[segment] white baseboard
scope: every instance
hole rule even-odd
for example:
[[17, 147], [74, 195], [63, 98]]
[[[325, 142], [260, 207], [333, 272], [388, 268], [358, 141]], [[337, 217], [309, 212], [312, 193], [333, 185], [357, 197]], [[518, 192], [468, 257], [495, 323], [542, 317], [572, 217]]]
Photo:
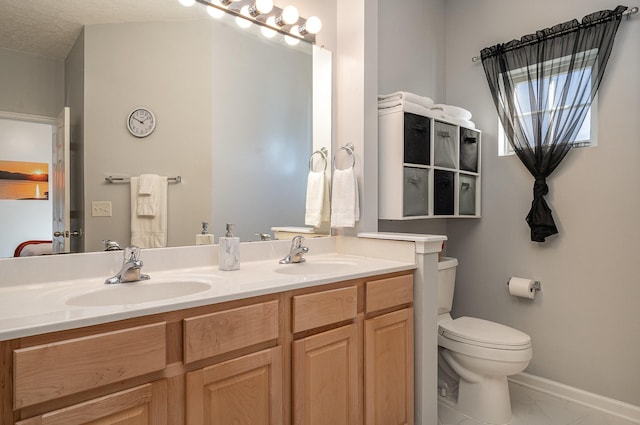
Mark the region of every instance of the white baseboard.
[[517, 384], [586, 406], [640, 424], [640, 407], [602, 396], [546, 379], [525, 373], [509, 376], [509, 380]]

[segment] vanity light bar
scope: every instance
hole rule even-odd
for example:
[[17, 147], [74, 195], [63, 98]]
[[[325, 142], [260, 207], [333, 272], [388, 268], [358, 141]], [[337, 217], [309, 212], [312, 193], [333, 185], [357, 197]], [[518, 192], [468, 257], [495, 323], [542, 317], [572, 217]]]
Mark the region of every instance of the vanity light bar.
[[[294, 24], [285, 24], [283, 20], [278, 18], [282, 17], [284, 9], [274, 5], [271, 11], [265, 14], [259, 13], [256, 14], [254, 9], [250, 9], [255, 6], [255, 0], [224, 0], [220, 1], [200, 0], [194, 0], [205, 6], [211, 7], [228, 13], [237, 18], [243, 19], [295, 39], [303, 40], [315, 44], [316, 38], [315, 32], [319, 31], [321, 25], [320, 20], [316, 17], [311, 17], [309, 24], [318, 29], [313, 33], [308, 30], [307, 19], [300, 17]], [[269, 17], [274, 17], [277, 25], [270, 25], [266, 22]], [[242, 14], [241, 9], [245, 6], [254, 12], [253, 13]]]

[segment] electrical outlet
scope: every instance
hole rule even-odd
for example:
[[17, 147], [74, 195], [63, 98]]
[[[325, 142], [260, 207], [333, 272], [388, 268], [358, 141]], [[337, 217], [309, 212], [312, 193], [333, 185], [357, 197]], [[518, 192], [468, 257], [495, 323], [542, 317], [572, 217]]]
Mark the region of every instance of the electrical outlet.
[[112, 217], [112, 205], [111, 201], [92, 201], [92, 217]]

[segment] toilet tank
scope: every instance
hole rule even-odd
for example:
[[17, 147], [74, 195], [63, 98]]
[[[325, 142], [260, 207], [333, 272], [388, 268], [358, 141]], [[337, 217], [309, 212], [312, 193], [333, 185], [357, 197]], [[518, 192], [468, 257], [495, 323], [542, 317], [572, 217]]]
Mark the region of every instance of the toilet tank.
[[458, 264], [458, 260], [456, 258], [446, 257], [442, 257], [438, 264], [438, 314], [448, 313], [451, 311], [454, 293], [456, 273], [456, 268]]

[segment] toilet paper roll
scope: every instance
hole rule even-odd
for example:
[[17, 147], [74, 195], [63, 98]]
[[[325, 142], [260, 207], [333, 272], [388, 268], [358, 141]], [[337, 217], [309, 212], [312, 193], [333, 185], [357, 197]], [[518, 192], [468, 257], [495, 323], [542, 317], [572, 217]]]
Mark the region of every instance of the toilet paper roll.
[[536, 287], [536, 281], [530, 279], [515, 277], [511, 277], [508, 283], [508, 288], [510, 295], [531, 299], [535, 299]]

